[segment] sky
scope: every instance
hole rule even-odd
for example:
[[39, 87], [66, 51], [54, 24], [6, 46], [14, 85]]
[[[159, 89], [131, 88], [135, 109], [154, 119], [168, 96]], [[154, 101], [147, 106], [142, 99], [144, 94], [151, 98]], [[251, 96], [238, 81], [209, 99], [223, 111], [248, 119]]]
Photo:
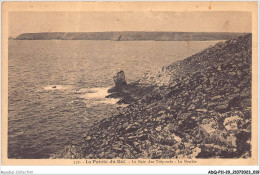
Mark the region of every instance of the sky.
[[91, 12], [70, 12], [72, 11], [64, 12], [39, 12], [25, 11], [23, 12], [9, 12], [8, 20], [9, 36], [15, 37], [23, 33], [52, 32], [92, 32], [115, 31], [165, 31], [188, 32], [251, 32], [252, 25], [251, 12], [213, 12], [215, 11], [207, 12], [172, 12], [138, 11], [133, 12], [129, 11]]

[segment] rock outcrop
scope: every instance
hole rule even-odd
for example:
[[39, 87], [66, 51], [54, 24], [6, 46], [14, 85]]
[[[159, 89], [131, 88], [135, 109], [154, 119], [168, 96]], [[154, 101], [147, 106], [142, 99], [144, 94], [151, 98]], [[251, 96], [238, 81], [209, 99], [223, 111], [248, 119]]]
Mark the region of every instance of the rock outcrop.
[[115, 89], [120, 90], [125, 86], [127, 85], [125, 77], [125, 74], [123, 70], [121, 70], [117, 72], [116, 73], [113, 77], [113, 78], [115, 85]]
[[[88, 158], [92, 159], [105, 158], [121, 158], [126, 159], [147, 158], [151, 159], [168, 158], [246, 158], [251, 157], [251, 120], [251, 56], [252, 52], [251, 39], [251, 33], [225, 42], [218, 43], [218, 44], [192, 56], [184, 60], [176, 62], [165, 68], [157, 74], [147, 76], [138, 81], [127, 86], [134, 89], [129, 93], [129, 97], [122, 97], [122, 100], [132, 98], [127, 107], [119, 109], [113, 116], [107, 118], [96, 124], [82, 137], [81, 142], [77, 147], [78, 153], [73, 153], [74, 158]], [[55, 158], [63, 157], [69, 155], [63, 152], [63, 154], [57, 154]]]

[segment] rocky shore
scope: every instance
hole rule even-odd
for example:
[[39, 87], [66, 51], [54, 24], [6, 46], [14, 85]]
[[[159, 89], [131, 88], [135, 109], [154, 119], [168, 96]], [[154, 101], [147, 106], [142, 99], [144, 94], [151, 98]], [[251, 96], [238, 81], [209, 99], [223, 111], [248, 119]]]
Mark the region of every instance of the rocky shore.
[[120, 103], [125, 103], [129, 104], [127, 107], [118, 109], [118, 111], [111, 116], [94, 125], [86, 133], [82, 138], [80, 144], [67, 147], [52, 158], [77, 158], [98, 159], [103, 158], [107, 159], [116, 158], [129, 159], [146, 158], [150, 159], [171, 158], [245, 158], [251, 157], [251, 56], [252, 52], [251, 39], [251, 33], [225, 42], [221, 42], [194, 55], [184, 60], [176, 62], [164, 68], [160, 72], [145, 75], [142, 79], [127, 85], [119, 92], [115, 92], [108, 97], [121, 97]]

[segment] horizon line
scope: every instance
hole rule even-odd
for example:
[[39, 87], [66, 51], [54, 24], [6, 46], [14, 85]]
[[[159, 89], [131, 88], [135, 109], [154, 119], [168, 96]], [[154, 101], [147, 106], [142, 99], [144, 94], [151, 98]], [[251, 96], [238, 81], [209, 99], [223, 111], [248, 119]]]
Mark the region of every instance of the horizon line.
[[[23, 34], [30, 34], [45, 33], [101, 33], [116, 32], [148, 32], [146, 33], [150, 32], [167, 33], [234, 33], [249, 34], [253, 32], [194, 32], [178, 31], [100, 31], [96, 32], [92, 31], [90, 32], [34, 32], [22, 33], [16, 36], [15, 37], [19, 36]], [[12, 36], [7, 36], [10, 37], [14, 37]]]

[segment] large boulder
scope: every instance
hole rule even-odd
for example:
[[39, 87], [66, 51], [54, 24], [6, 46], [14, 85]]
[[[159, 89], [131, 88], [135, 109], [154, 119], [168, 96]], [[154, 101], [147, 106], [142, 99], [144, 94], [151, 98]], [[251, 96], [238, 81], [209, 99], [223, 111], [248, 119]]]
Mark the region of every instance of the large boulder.
[[115, 85], [115, 89], [120, 90], [125, 86], [127, 85], [125, 77], [125, 74], [123, 70], [121, 70], [117, 72], [116, 73], [113, 77], [113, 78]]

